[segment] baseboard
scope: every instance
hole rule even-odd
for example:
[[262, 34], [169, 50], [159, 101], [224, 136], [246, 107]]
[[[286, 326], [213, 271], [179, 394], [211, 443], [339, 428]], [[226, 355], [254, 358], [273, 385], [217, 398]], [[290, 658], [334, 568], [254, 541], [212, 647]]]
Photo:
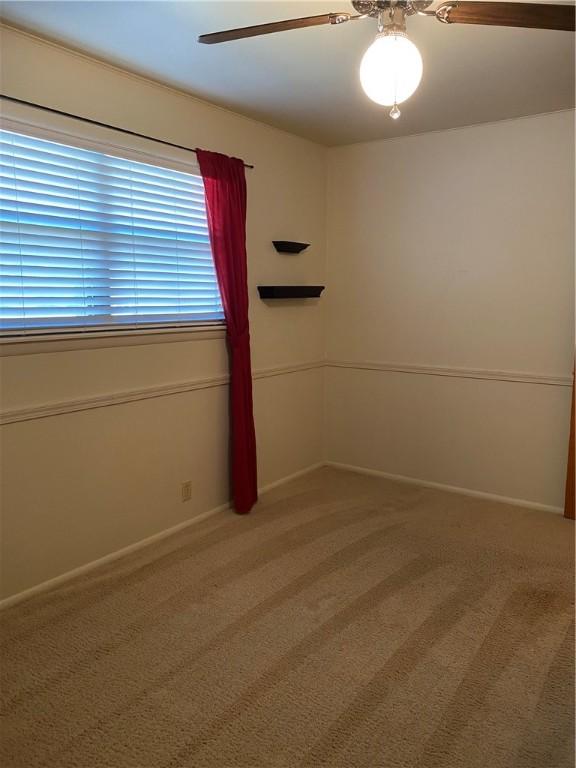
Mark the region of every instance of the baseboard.
[[[226, 503], [207, 511], [198, 514], [183, 522], [145, 538], [102, 557], [85, 564], [25, 590], [0, 600], [0, 611], [30, 598], [40, 593], [51, 589], [102, 566], [145, 548], [208, 518], [220, 512], [230, 508], [230, 504]], [[264, 493], [323, 466], [323, 463], [318, 463], [273, 482], [259, 488], [259, 495]]]
[[199, 522], [206, 519], [219, 512], [227, 509], [231, 505], [227, 503], [201, 513], [183, 522], [145, 538], [102, 557], [85, 564], [16, 594], [7, 597], [0, 601], [0, 610], [4, 609], [35, 595], [60, 585], [72, 579], [87, 573], [101, 566], [112, 562], [164, 539]]
[[327, 465], [325, 462], [318, 462], [294, 473], [259, 488], [259, 494], [263, 494], [277, 487], [303, 476], [310, 473], [315, 470]]
[[[0, 611], [60, 585], [102, 566], [147, 547], [229, 508], [230, 504], [226, 503], [197, 515], [185, 521], [95, 560], [78, 567], [23, 591], [0, 600]], [[327, 461], [319, 462], [259, 488], [259, 495], [271, 490], [325, 466], [423, 487], [431, 488], [471, 497], [484, 499], [541, 511], [563, 514], [562, 508], [444, 484], [432, 482], [410, 477], [338, 462]]]
[[488, 500], [535, 510], [563, 514], [562, 508], [521, 499], [514, 498], [445, 484], [422, 480], [417, 478], [389, 473], [377, 470], [337, 462], [327, 461], [324, 465], [365, 475], [373, 476], [408, 484], [450, 492], [470, 497]]

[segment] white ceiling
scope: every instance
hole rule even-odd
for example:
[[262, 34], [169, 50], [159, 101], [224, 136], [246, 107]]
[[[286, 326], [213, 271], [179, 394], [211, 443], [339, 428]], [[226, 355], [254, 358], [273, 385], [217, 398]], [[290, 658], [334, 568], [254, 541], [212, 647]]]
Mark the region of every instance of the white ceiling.
[[18, 0], [2, 2], [3, 20], [255, 118], [327, 145], [332, 145], [405, 135], [574, 107], [574, 33], [440, 24], [433, 18], [409, 17], [407, 31], [422, 53], [425, 71], [419, 89], [402, 107], [402, 118], [396, 122], [388, 118], [388, 109], [371, 103], [361, 90], [358, 79], [359, 60], [376, 33], [375, 20], [367, 19], [337, 26], [317, 27], [209, 46], [196, 43], [198, 34], [246, 25], [320, 13], [353, 10], [347, 0], [279, 2], [268, 0], [257, 2], [184, 1], [64, 2]]

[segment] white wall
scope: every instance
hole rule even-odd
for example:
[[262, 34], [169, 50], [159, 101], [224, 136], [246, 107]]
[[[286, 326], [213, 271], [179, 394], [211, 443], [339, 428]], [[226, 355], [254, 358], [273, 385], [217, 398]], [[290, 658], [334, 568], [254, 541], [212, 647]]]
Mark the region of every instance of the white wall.
[[[2, 90], [9, 94], [185, 145], [201, 146], [244, 158], [249, 164], [248, 251], [255, 403], [260, 485], [269, 484], [324, 460], [550, 505], [562, 504], [570, 393], [567, 384], [573, 353], [573, 117], [567, 113], [328, 150], [17, 31], [5, 30], [2, 42]], [[148, 537], [227, 501], [227, 355], [222, 332], [85, 343], [81, 349], [64, 342], [4, 351], [2, 408], [9, 421], [2, 434], [2, 596], [11, 595]], [[270, 282], [328, 283], [321, 301], [266, 304], [257, 299], [256, 284]], [[271, 239], [298, 239], [314, 244], [301, 256], [280, 256], [272, 250]], [[180, 502], [180, 483], [193, 480], [193, 501]]]
[[384, 472], [554, 506], [562, 506], [569, 421], [569, 378], [574, 354], [574, 114], [566, 112], [418, 136], [329, 150], [327, 336], [329, 367], [326, 372], [326, 455], [329, 460]]
[[[227, 501], [227, 390], [223, 382], [228, 367], [223, 333], [216, 337], [190, 334], [144, 340], [152, 343], [119, 346], [113, 341], [79, 350], [48, 344], [3, 358], [2, 409], [14, 418], [26, 418], [3, 426], [2, 489], [3, 565], [2, 596], [11, 595], [175, 525]], [[256, 285], [269, 282], [324, 283], [325, 237], [325, 150], [318, 146], [8, 28], [2, 36], [2, 90], [7, 94], [188, 146], [199, 146], [244, 158], [256, 168], [247, 172], [249, 196], [248, 235], [250, 310], [260, 485], [269, 484], [322, 460], [322, 368], [317, 365], [324, 352], [323, 302], [268, 305], [258, 299]], [[313, 243], [305, 254], [295, 257], [280, 256], [272, 249], [272, 239], [295, 239]], [[193, 483], [193, 501], [180, 502], [180, 484], [190, 478]], [[44, 404], [64, 412], [38, 419]], [[82, 410], [95, 397], [103, 407]], [[181, 393], [162, 394], [174, 387]], [[136, 390], [146, 398], [134, 400]]]

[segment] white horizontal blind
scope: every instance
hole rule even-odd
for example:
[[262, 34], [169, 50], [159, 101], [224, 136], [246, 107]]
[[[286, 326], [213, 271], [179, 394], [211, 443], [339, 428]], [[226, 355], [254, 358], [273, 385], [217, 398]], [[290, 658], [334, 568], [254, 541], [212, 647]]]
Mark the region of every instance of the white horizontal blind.
[[4, 332], [30, 329], [51, 330], [190, 323], [222, 320], [223, 315], [208, 234], [203, 184], [200, 176], [0, 129], [0, 191], [1, 195], [0, 236], [0, 321]]

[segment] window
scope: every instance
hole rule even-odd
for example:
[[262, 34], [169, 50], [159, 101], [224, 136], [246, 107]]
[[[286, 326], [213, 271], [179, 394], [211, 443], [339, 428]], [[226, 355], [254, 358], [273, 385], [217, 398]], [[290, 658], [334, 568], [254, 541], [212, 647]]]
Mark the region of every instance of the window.
[[209, 241], [202, 178], [198, 175], [7, 130], [0, 130], [0, 188], [2, 200], [0, 219], [0, 320], [3, 335], [92, 329], [170, 326], [223, 320], [223, 314]]

